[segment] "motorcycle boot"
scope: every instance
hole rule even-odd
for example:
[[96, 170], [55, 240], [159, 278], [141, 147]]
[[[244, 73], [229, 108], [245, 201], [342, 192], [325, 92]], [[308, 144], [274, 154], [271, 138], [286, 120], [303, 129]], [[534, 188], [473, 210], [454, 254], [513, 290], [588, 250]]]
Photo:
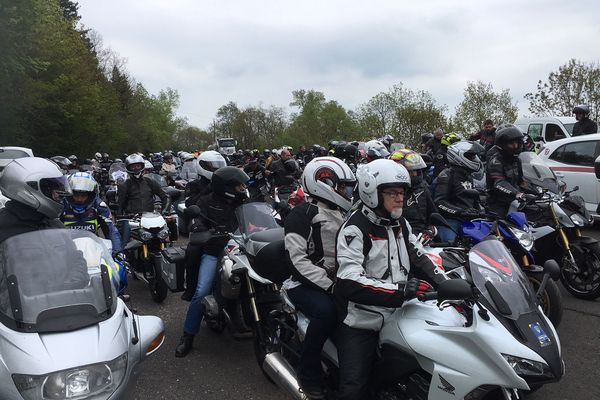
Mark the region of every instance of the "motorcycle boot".
[[185, 357], [191, 350], [193, 346], [194, 335], [189, 335], [191, 334], [183, 333], [185, 334], [181, 337], [180, 342], [176, 348], [175, 356], [181, 358], [181, 357]]
[[326, 399], [326, 393], [322, 385], [309, 382], [304, 382], [300, 381], [299, 386], [300, 384], [300, 392], [304, 394], [306, 398], [311, 400]]

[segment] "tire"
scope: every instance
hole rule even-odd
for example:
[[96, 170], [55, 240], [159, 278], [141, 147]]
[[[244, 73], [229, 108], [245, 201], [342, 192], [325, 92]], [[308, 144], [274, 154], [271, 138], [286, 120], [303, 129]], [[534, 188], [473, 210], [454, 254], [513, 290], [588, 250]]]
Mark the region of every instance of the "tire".
[[208, 328], [212, 331], [218, 334], [219, 334], [223, 333], [226, 327], [226, 325], [224, 321], [213, 319], [211, 319], [205, 318], [205, 321]]
[[[563, 311], [563, 303], [561, 293], [555, 281], [548, 279], [545, 290], [541, 295], [541, 298], [538, 299], [541, 307], [545, 314], [550, 320], [556, 329], [558, 327], [562, 319]], [[532, 273], [526, 274], [532, 287], [535, 294], [536, 293], [543, 279], [544, 273]]]
[[160, 277], [155, 277], [149, 284], [151, 295], [152, 300], [158, 303], [162, 303], [167, 296], [168, 291], [168, 287], [165, 281]]
[[589, 244], [583, 244], [571, 247], [580, 272], [576, 274], [570, 272], [570, 261], [565, 255], [563, 262], [560, 279], [567, 291], [577, 298], [588, 300], [593, 300], [600, 297], [600, 243], [593, 243]]

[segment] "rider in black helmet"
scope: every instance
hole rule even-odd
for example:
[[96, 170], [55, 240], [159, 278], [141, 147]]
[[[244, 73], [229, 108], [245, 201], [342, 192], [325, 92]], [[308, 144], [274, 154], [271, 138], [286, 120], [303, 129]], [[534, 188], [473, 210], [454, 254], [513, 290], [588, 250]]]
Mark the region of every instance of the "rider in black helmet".
[[576, 136], [594, 133], [598, 133], [598, 128], [596, 122], [595, 122], [589, 118], [590, 111], [588, 105], [579, 105], [574, 107], [572, 112], [575, 116], [577, 120], [573, 128], [573, 132], [572, 136]]

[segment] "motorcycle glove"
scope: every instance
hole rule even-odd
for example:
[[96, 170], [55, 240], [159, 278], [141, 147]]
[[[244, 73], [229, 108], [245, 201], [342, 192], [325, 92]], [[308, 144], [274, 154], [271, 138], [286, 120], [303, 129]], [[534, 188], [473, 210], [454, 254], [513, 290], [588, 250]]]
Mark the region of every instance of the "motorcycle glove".
[[406, 284], [404, 290], [404, 296], [406, 300], [414, 298], [424, 294], [424, 293], [434, 291], [433, 287], [426, 281], [420, 280], [416, 278], [411, 278]]

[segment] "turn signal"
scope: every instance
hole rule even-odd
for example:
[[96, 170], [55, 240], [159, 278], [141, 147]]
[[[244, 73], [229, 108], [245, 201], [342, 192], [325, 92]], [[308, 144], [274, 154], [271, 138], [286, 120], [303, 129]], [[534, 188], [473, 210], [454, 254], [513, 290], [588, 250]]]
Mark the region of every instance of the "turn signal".
[[163, 331], [151, 342], [146, 351], [146, 355], [150, 355], [151, 354], [155, 351], [163, 344], [165, 336], [164, 331]]

